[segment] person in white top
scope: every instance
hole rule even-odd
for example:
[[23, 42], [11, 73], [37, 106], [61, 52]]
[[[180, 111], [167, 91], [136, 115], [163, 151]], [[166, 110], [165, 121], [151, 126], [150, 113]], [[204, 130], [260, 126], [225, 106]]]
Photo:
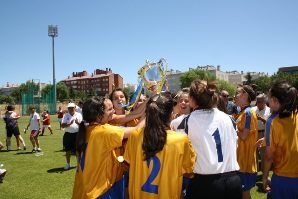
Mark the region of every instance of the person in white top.
[[79, 101], [77, 106], [76, 104], [75, 110], [76, 112], [81, 114], [82, 116], [82, 109], [83, 103], [84, 102], [80, 101]]
[[40, 122], [39, 124], [40, 117], [38, 113], [37, 113], [35, 108], [32, 104], [30, 107], [29, 105], [29, 112], [31, 112], [30, 116], [30, 120], [27, 126], [27, 130], [28, 129], [30, 125], [31, 134], [30, 132], [30, 140], [33, 146], [32, 153], [37, 152], [41, 152], [41, 150], [38, 138], [40, 131]]
[[177, 102], [179, 109], [179, 116], [171, 121], [170, 126], [170, 127], [172, 130], [185, 133], [185, 129], [187, 120], [187, 117], [191, 111], [189, 104], [189, 88], [183, 88], [181, 91], [181, 93], [178, 98], [177, 101]]
[[69, 103], [67, 107], [68, 108], [68, 112], [64, 114], [62, 121], [62, 128], [66, 128], [64, 130], [65, 132], [63, 138], [63, 143], [64, 149], [66, 152], [66, 164], [64, 168], [65, 170], [69, 170], [70, 168], [70, 159], [71, 153], [75, 153], [76, 147], [75, 149], [76, 137], [77, 133], [79, 130], [79, 124], [81, 123], [82, 119], [82, 115], [79, 113], [75, 111], [75, 109], [76, 105], [73, 103]]
[[256, 106], [252, 107], [252, 111], [253, 110], [256, 112], [258, 121], [258, 138], [257, 145], [259, 150], [257, 152], [257, 161], [259, 164], [260, 161], [261, 165], [258, 164], [257, 167], [258, 165], [258, 170], [262, 170], [263, 164], [262, 162], [265, 150], [264, 136], [265, 130], [265, 124], [267, 120], [271, 113], [270, 109], [266, 104], [266, 96], [263, 92], [262, 94], [259, 94], [256, 98]]
[[256, 112], [258, 121], [258, 130], [259, 134], [258, 137], [259, 139], [264, 137], [265, 124], [267, 119], [271, 113], [270, 109], [266, 104], [266, 97], [264, 93], [260, 94], [256, 97], [256, 106], [252, 107], [252, 109]]
[[195, 176], [190, 183], [187, 190], [187, 198], [241, 198], [242, 196], [241, 182], [240, 178], [237, 174], [239, 167], [237, 160], [236, 148], [237, 146], [237, 134], [234, 128], [231, 120], [229, 116], [216, 108], [218, 99], [217, 88], [214, 83], [207, 83], [206, 81], [196, 80], [192, 82], [189, 95], [190, 107], [194, 109], [190, 115], [188, 121], [187, 132], [197, 155], [197, 157], [194, 170]]

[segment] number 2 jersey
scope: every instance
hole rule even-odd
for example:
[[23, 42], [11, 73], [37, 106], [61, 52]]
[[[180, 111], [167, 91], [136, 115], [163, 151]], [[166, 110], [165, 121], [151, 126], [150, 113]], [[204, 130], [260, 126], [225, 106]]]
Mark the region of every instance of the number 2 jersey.
[[124, 158], [130, 165], [129, 176], [129, 199], [142, 199], [140, 198], [148, 199], [167, 198], [176, 199], [180, 198], [182, 187], [183, 174], [192, 172], [196, 156], [191, 144], [191, 143], [185, 134], [179, 134], [171, 130], [167, 130], [167, 140], [164, 148], [153, 157], [145, 161], [144, 160], [144, 154], [142, 148], [144, 128], [140, 129], [137, 129], [130, 134], [125, 151]]

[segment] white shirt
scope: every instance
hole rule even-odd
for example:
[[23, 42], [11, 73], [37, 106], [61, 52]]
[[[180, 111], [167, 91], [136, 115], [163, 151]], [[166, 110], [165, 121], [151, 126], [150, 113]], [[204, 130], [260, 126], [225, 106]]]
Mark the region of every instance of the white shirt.
[[79, 126], [80, 125], [76, 124], [75, 120], [78, 119], [79, 124], [82, 120], [82, 115], [79, 113], [75, 112], [73, 116], [71, 114], [67, 113], [65, 113], [62, 119], [62, 124], [64, 123], [69, 124], [73, 119], [74, 121], [69, 127], [65, 128], [65, 132], [72, 133], [77, 133], [79, 130]]
[[[186, 122], [184, 125], [182, 124], [181, 124], [184, 118], [188, 116], [188, 114], [186, 115], [184, 114], [171, 121], [170, 126], [170, 128], [174, 131], [181, 132], [185, 133]], [[181, 125], [180, 124], [185, 128], [179, 128], [179, 129], [177, 128]]]
[[188, 123], [188, 135], [191, 141], [197, 156], [194, 169], [194, 173], [201, 174], [216, 174], [239, 170], [239, 166], [237, 160], [236, 147], [237, 149], [237, 134], [234, 128], [231, 120], [229, 116], [223, 112], [220, 111], [216, 108], [209, 110], [196, 110], [192, 112], [189, 118]]
[[40, 117], [38, 113], [36, 112], [34, 112], [34, 113], [30, 115], [30, 129], [33, 130], [39, 130], [40, 127], [39, 124]]
[[76, 105], [75, 110], [76, 112], [81, 114], [82, 116], [82, 108]]
[[[257, 106], [252, 107], [252, 111], [253, 109], [256, 113], [257, 114], [262, 117], [266, 120], [267, 120], [270, 115], [271, 114], [270, 109], [269, 107], [265, 105], [265, 108], [264, 109], [260, 111]], [[265, 125], [262, 121], [258, 120], [258, 130], [265, 130]]]

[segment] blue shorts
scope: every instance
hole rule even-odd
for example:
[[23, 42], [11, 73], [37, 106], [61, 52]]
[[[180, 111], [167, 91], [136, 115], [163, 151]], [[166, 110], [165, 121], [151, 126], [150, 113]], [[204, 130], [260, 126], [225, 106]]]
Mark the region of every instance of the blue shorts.
[[293, 178], [287, 177], [277, 176], [274, 174], [273, 174], [271, 182], [271, 195], [273, 199], [297, 199], [298, 197], [298, 178]]
[[244, 191], [248, 191], [256, 185], [256, 183], [257, 173], [250, 173], [242, 172], [238, 172], [238, 174], [241, 180], [242, 186], [242, 190]]
[[100, 199], [124, 199], [125, 197], [125, 186], [124, 177], [122, 177], [121, 180], [117, 181], [105, 194], [97, 198]]

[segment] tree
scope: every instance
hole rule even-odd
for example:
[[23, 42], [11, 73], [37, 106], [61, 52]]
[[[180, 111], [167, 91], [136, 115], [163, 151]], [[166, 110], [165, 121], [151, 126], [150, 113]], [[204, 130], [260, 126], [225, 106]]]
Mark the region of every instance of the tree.
[[21, 101], [22, 97], [21, 99], [22, 94], [24, 94], [28, 92], [34, 92], [35, 95], [39, 90], [39, 85], [35, 83], [32, 81], [28, 81], [25, 83], [21, 84], [18, 88], [14, 89], [11, 95], [15, 100], [16, 103], [21, 103]]
[[232, 96], [235, 94], [236, 90], [236, 86], [233, 84], [223, 80], [217, 80], [218, 82], [217, 86], [219, 91], [225, 90], [229, 92], [228, 93]]
[[58, 82], [56, 86], [57, 92], [57, 98], [59, 101], [63, 101], [64, 99], [68, 99], [70, 94], [70, 91], [64, 82]]
[[284, 80], [288, 82], [289, 84], [293, 86], [297, 89], [298, 89], [298, 74], [291, 74], [282, 72], [278, 72], [278, 73], [274, 75], [271, 77], [272, 81], [272, 83], [276, 81], [279, 81]]
[[195, 80], [199, 79], [202, 80], [215, 80], [215, 76], [210, 73], [210, 72], [202, 70], [195, 69], [191, 69], [190, 71], [184, 73], [180, 78], [181, 84], [181, 88], [189, 87], [190, 86], [192, 81]]
[[245, 84], [247, 85], [251, 85], [252, 83], [252, 77], [249, 71], [246, 76], [245, 74], [246, 82]]
[[268, 93], [268, 92], [270, 88], [272, 83], [272, 79], [270, 77], [266, 76], [261, 76], [254, 80], [254, 84], [258, 85], [257, 86], [256, 91], [259, 91], [263, 93]]
[[15, 104], [15, 100], [12, 96], [0, 95], [0, 104]]
[[94, 88], [91, 88], [88, 93], [88, 97], [91, 97], [96, 96], [96, 93]]
[[77, 94], [76, 95], [77, 92], [71, 87], [70, 86], [69, 93], [69, 98], [74, 99], [76, 98]]

